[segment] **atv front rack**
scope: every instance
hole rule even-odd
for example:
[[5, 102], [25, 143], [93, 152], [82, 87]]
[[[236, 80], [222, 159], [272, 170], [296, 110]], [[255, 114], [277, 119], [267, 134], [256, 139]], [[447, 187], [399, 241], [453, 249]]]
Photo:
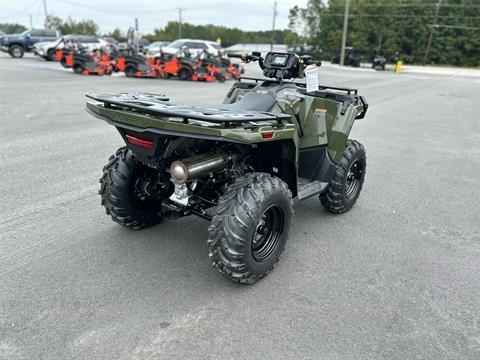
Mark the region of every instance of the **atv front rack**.
[[272, 121], [279, 123], [290, 120], [291, 116], [287, 114], [279, 113], [258, 111], [231, 109], [229, 104], [225, 104], [210, 106], [178, 105], [168, 102], [169, 99], [164, 95], [145, 93], [90, 93], [85, 96], [103, 104], [105, 108], [118, 108], [122, 110], [128, 110], [147, 115], [158, 117], [181, 118], [185, 124], [189, 124], [189, 120], [195, 120], [204, 121], [212, 123], [223, 123], [227, 127], [253, 122]]
[[[317, 90], [331, 90], [345, 92], [349, 95], [354, 94], [355, 96], [358, 92], [358, 90], [353, 88], [340, 87], [336, 87], [324, 85], [319, 85], [319, 89]], [[254, 81], [255, 83], [262, 82], [267, 82], [276, 83], [276, 81], [269, 78], [263, 78], [245, 77], [241, 77], [239, 80], [240, 83], [243, 80]], [[301, 88], [306, 88], [306, 83], [301, 81], [292, 81], [291, 83], [295, 84]]]

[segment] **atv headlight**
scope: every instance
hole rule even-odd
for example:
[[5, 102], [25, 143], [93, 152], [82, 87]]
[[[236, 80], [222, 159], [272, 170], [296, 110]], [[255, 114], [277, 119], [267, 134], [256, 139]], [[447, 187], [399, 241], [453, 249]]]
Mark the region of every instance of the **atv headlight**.
[[171, 175], [174, 181], [180, 184], [185, 184], [188, 180], [188, 170], [186, 166], [182, 162], [178, 161], [174, 161], [171, 165], [170, 170]]

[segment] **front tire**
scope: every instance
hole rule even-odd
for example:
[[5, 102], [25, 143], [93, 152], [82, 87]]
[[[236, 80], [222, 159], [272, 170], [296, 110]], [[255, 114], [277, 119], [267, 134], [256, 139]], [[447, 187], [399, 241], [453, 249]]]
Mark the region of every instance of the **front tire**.
[[[133, 229], [141, 229], [149, 227], [156, 224], [162, 220], [161, 209], [161, 200], [150, 197], [146, 197], [145, 193], [153, 193], [153, 191], [139, 191], [147, 188], [149, 183], [145, 184], [145, 179], [156, 179], [156, 174], [152, 173], [152, 170], [136, 161], [132, 151], [127, 148], [120, 148], [115, 155], [111, 156], [108, 163], [103, 169], [103, 174], [100, 180], [101, 187], [99, 193], [101, 196], [101, 203], [104, 207], [107, 214], [111, 216], [112, 220], [125, 227]], [[164, 194], [165, 197], [170, 194]]]
[[83, 74], [84, 69], [82, 65], [83, 64], [78, 63], [74, 63], [72, 68], [73, 68], [74, 73], [79, 74]]
[[254, 283], [269, 273], [278, 261], [285, 247], [293, 214], [293, 206], [292, 195], [286, 184], [279, 179], [264, 173], [252, 173], [236, 179], [234, 183], [228, 186], [224, 194], [220, 199], [209, 229], [208, 247], [210, 258], [214, 267], [233, 281], [248, 284]]
[[53, 49], [49, 49], [51, 50], [48, 50], [46, 60], [49, 61], [55, 61], [56, 59], [56, 54], [54, 50]]
[[133, 66], [127, 66], [125, 70], [125, 75], [130, 78], [135, 77], [136, 73], [136, 68]]
[[177, 77], [178, 75], [178, 79], [184, 81], [191, 80], [192, 76], [192, 72], [187, 68], [181, 68], [178, 72]]
[[362, 144], [354, 140], [348, 140], [347, 145], [342, 158], [337, 168], [335, 175], [331, 181], [326, 191], [320, 195], [321, 204], [330, 212], [338, 214], [343, 213], [351, 209], [357, 200], [362, 189], [365, 177], [366, 169], [366, 155], [365, 150]]

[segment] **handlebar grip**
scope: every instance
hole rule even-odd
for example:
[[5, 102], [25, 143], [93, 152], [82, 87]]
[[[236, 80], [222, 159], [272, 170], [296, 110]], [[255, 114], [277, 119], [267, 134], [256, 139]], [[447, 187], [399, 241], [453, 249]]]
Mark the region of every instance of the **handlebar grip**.
[[244, 56], [240, 54], [227, 54], [227, 57], [232, 58], [241, 58]]
[[312, 65], [322, 66], [321, 65], [321, 61], [317, 60], [316, 60], [312, 57], [308, 55], [303, 55], [305, 56], [301, 56], [301, 58], [303, 61], [305, 66]]

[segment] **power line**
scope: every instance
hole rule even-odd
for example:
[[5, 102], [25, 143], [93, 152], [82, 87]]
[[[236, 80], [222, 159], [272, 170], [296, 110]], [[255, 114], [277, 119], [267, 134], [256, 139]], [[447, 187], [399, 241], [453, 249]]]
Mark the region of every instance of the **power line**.
[[440, 28], [458, 29], [475, 30], [480, 30], [480, 27], [459, 26], [448, 25], [430, 24], [429, 27]]
[[18, 15], [26, 12], [31, 6], [37, 2], [37, 0], [34, 0], [29, 3], [23, 8], [20, 10], [10, 14], [3, 16], [3, 17], [7, 19], [10, 18], [14, 17]]
[[[358, 3], [352, 4], [352, 6], [359, 7], [400, 7], [398, 8], [407, 7], [433, 7], [437, 5], [437, 3], [434, 2], [430, 3], [416, 3], [406, 4], [384, 3]], [[442, 7], [457, 8], [480, 8], [480, 5], [470, 4], [443, 4]]]
[[[378, 18], [382, 17], [395, 18], [431, 18], [432, 15], [402, 15], [382, 14], [350, 14], [348, 18], [359, 17], [367, 17]], [[472, 16], [452, 15], [439, 15], [438, 18], [448, 19], [449, 18], [475, 19], [480, 19], [480, 16]], [[327, 16], [331, 16], [342, 17], [346, 15], [339, 13], [327, 13], [329, 12], [320, 14], [322, 17]]]

